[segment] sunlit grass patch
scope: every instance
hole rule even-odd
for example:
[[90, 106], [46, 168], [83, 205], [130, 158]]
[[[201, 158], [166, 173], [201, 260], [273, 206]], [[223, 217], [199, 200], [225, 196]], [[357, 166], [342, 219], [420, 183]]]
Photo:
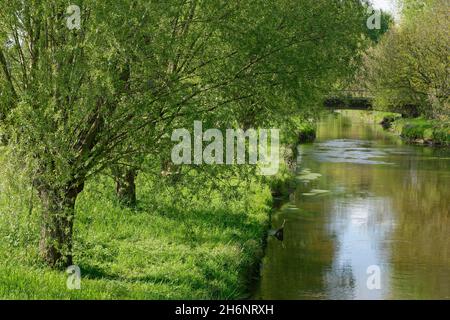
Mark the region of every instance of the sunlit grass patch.
[[[66, 286], [67, 274], [62, 271], [50, 270], [41, 263], [38, 257], [39, 225], [39, 211], [35, 210], [29, 215], [26, 201], [15, 206], [8, 202], [7, 194], [0, 195], [1, 212], [0, 231], [2, 238], [7, 240], [0, 243], [0, 298], [6, 299], [233, 299], [245, 297], [248, 293], [251, 271], [262, 256], [262, 244], [268, 221], [271, 195], [268, 189], [256, 183], [250, 185], [244, 196], [226, 200], [222, 199], [220, 191], [196, 192], [202, 196], [196, 198], [192, 191], [169, 183], [163, 186], [143, 176], [138, 182], [139, 204], [137, 210], [125, 208], [115, 201], [112, 181], [104, 176], [89, 183], [77, 202], [75, 227], [74, 262], [81, 270], [81, 290], [68, 290]], [[181, 195], [192, 198], [179, 199]]]

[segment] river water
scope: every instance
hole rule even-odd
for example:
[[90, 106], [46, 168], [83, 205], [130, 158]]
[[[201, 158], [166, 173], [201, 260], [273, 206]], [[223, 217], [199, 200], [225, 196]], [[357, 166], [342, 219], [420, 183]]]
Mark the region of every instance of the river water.
[[262, 299], [450, 299], [450, 150], [444, 149], [406, 145], [376, 124], [370, 125], [342, 115], [328, 117], [320, 123], [316, 143], [299, 146], [297, 188], [290, 196], [290, 200], [273, 217], [273, 228], [279, 227], [285, 219], [284, 242], [270, 236], [261, 269], [261, 277], [256, 297]]

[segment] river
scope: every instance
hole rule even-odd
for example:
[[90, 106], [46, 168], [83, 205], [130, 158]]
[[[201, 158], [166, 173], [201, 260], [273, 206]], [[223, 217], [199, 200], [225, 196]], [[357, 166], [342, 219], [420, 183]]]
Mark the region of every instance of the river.
[[296, 190], [291, 194], [289, 203], [284, 204], [272, 218], [273, 228], [279, 227], [285, 219], [284, 242], [279, 241], [274, 237], [269, 237], [265, 255], [261, 268], [261, 278], [255, 297], [259, 299], [450, 299], [450, 153], [448, 149], [405, 145], [397, 137], [385, 132], [378, 124], [368, 124], [353, 117], [334, 115], [319, 123], [317, 140], [313, 143], [299, 146], [299, 152]]

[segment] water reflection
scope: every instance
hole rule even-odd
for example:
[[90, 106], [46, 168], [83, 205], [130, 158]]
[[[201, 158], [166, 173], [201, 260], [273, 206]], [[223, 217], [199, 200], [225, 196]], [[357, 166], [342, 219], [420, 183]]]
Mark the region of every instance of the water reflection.
[[[291, 200], [273, 219], [274, 228], [286, 219], [284, 247], [278, 240], [269, 239], [266, 257], [263, 264], [261, 283], [256, 297], [271, 299], [413, 299], [450, 298], [450, 152], [445, 150], [402, 145], [396, 138], [384, 132], [378, 126], [352, 122], [344, 116], [326, 120], [320, 125], [316, 144], [301, 146], [301, 162], [298, 175], [309, 176], [315, 175], [316, 179], [299, 179], [297, 189]], [[373, 264], [380, 268], [380, 289], [370, 290], [367, 285], [368, 269]]]
[[386, 152], [376, 148], [373, 148], [370, 141], [341, 139], [335, 139], [320, 143], [315, 144], [315, 151], [312, 155], [316, 161], [323, 162], [347, 163], [364, 164], [389, 164], [389, 163], [374, 159], [386, 157]]

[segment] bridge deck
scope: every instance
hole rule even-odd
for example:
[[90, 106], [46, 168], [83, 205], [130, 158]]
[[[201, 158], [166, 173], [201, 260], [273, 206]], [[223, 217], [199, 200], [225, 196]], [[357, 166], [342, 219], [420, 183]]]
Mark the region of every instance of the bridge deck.
[[346, 109], [359, 110], [372, 110], [373, 106], [372, 101], [374, 100], [370, 97], [358, 97], [348, 96], [346, 97], [337, 97], [327, 98], [324, 103], [325, 107], [326, 107], [332, 110]]

